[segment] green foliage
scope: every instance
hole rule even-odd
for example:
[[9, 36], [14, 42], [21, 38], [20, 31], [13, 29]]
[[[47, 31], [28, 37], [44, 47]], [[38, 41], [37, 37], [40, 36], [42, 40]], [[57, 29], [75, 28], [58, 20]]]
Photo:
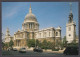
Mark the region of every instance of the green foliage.
[[66, 41], [66, 36], [64, 36], [63, 41], [63, 46], [66, 47], [67, 47], [67, 42], [69, 41]]
[[61, 44], [59, 44], [62, 50], [64, 47], [64, 46], [62, 42], [59, 43]]
[[48, 49], [51, 49], [55, 47], [53, 46], [55, 46], [53, 42], [48, 41], [47, 44]]
[[[43, 40], [43, 42], [38, 41], [40, 40], [36, 40], [36, 46], [41, 47], [41, 48], [46, 50], [47, 49], [51, 49], [55, 47], [53, 43], [48, 41], [48, 42], [45, 40]], [[35, 47], [35, 39], [28, 39], [27, 42], [28, 47]]]
[[76, 39], [75, 39], [71, 42], [75, 44], [76, 43]]
[[63, 53], [63, 54], [68, 55], [78, 55], [79, 51], [79, 47], [77, 46], [67, 46]]
[[[35, 47], [35, 45], [41, 48], [46, 50], [46, 49], [52, 49], [52, 50], [55, 50], [55, 43], [54, 42], [50, 42], [51, 41], [43, 40], [41, 43], [39, 40], [36, 39], [36, 42], [35, 42], [35, 39], [29, 39], [27, 40], [27, 45], [28, 47]], [[63, 48], [62, 42], [60, 42], [58, 43], [58, 50], [60, 46], [61, 48]], [[36, 43], [36, 44], [35, 44]]]
[[5, 44], [5, 43], [2, 42], [2, 48], [4, 48]]
[[52, 49], [52, 51], [59, 51], [59, 49]]
[[40, 44], [39, 40], [36, 40], [36, 46], [40, 46]]
[[8, 44], [6, 42], [5, 45], [4, 43], [5, 47], [7, 47], [8, 49]]
[[35, 47], [35, 39], [28, 39], [27, 42], [28, 47]]
[[48, 49], [47, 45], [47, 41], [45, 39], [42, 43], [42, 44], [41, 48], [44, 49]]
[[78, 46], [78, 43], [69, 43], [68, 46]]
[[12, 40], [9, 42], [9, 47], [12, 47], [14, 44]]
[[47, 49], [54, 49], [55, 46], [53, 42], [48, 41], [48, 43], [45, 39], [42, 43], [41, 48], [46, 50]]
[[8, 44], [6, 44], [2, 42], [2, 49], [4, 50], [5, 47], [8, 48]]
[[63, 45], [65, 45], [66, 41], [66, 36], [64, 36], [63, 41]]

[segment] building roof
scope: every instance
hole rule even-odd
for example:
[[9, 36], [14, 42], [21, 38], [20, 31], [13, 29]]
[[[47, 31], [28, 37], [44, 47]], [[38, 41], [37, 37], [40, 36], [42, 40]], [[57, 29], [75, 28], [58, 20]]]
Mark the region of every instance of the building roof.
[[29, 12], [25, 17], [24, 23], [29, 22], [37, 22], [36, 16], [32, 13], [32, 10], [30, 5]]

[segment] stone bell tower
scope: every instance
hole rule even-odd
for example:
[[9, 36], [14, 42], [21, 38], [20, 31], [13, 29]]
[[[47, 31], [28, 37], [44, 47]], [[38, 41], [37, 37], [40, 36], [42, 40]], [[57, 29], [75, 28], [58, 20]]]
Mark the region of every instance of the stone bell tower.
[[9, 28], [7, 28], [6, 31], [5, 38], [5, 42], [10, 42], [10, 35]]
[[76, 35], [76, 25], [74, 21], [73, 20], [72, 8], [72, 4], [70, 4], [70, 11], [68, 23], [66, 25], [66, 40], [69, 42], [67, 43], [71, 43], [74, 39], [75, 41]]

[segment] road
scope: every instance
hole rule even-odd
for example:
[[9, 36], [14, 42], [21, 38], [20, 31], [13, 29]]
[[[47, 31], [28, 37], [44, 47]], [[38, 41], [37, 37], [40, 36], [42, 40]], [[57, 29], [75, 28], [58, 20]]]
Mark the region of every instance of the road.
[[64, 55], [61, 53], [57, 53], [45, 52], [40, 53], [40, 52], [27, 51], [26, 53], [21, 53], [18, 51], [2, 51], [2, 55], [6, 55], [19, 56], [26, 56], [24, 55], [29, 56], [47, 56], [60, 55]]

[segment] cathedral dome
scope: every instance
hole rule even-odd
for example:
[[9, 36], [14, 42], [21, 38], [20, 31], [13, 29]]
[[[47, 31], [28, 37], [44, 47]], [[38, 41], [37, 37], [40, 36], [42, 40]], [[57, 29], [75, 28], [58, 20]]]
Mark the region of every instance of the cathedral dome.
[[34, 14], [30, 13], [28, 13], [25, 17], [25, 19], [29, 19], [28, 20], [32, 19], [33, 21], [33, 19], [36, 20], [36, 16]]
[[37, 22], [36, 16], [32, 13], [32, 10], [30, 5], [29, 12], [25, 17], [24, 23], [27, 22]]

